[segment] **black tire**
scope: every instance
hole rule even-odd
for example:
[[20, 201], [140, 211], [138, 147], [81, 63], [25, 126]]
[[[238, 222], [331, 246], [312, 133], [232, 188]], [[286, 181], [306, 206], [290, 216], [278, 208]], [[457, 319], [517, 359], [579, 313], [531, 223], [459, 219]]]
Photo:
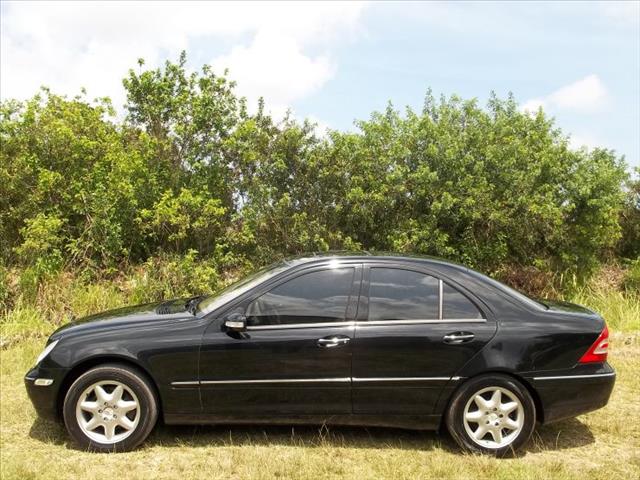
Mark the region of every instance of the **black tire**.
[[[528, 441], [534, 430], [536, 422], [536, 412], [534, 402], [526, 387], [510, 376], [497, 374], [487, 374], [470, 379], [460, 386], [451, 399], [445, 418], [447, 428], [456, 443], [465, 450], [470, 452], [487, 454], [499, 457], [514, 455], [520, 447]], [[501, 446], [495, 440], [494, 434], [488, 431], [486, 435], [479, 440], [473, 438], [472, 433], [477, 433], [481, 423], [497, 421], [501, 422], [504, 418], [497, 418], [500, 414], [489, 407], [485, 413], [473, 400], [477, 393], [489, 388], [497, 388], [510, 393], [520, 402], [521, 409], [517, 409], [512, 413], [502, 415], [502, 417], [511, 417], [517, 420], [520, 413], [524, 416], [519, 430], [501, 429], [502, 423], [496, 423], [497, 429], [496, 436], [505, 432], [513, 435], [508, 444]], [[467, 422], [470, 433], [465, 425], [465, 411], [469, 403], [471, 414], [478, 412], [482, 416], [482, 420]], [[490, 399], [491, 390], [480, 395]], [[477, 411], [472, 411], [471, 407], [476, 407]], [[509, 398], [504, 392], [500, 394]], [[493, 429], [493, 424], [488, 428]]]
[[[81, 449], [97, 452], [122, 452], [134, 449], [147, 438], [154, 427], [158, 417], [158, 402], [154, 388], [143, 373], [133, 368], [120, 364], [105, 364], [93, 368], [79, 376], [71, 386], [67, 392], [64, 400], [63, 411], [64, 422], [69, 433]], [[93, 385], [99, 382], [105, 382], [104, 390], [108, 390], [110, 381], [118, 382], [130, 390], [136, 396], [138, 407], [131, 412], [126, 414], [136, 418], [137, 424], [129, 433], [119, 426], [113, 428], [124, 431], [123, 435], [129, 435], [121, 440], [114, 443], [102, 443], [94, 438], [90, 438], [80, 425], [76, 413], [76, 409], [80, 398]], [[99, 433], [106, 433], [106, 427], [98, 427], [95, 431]], [[95, 415], [89, 412], [89, 416]]]

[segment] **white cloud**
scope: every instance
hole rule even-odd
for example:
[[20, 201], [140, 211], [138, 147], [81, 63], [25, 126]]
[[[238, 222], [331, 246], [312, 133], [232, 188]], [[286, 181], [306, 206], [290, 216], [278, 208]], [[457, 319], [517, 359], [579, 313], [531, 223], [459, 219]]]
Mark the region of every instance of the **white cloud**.
[[217, 57], [210, 63], [219, 71], [229, 68], [231, 78], [237, 81], [239, 93], [248, 98], [250, 104], [254, 104], [260, 96], [265, 97], [267, 106], [276, 116], [282, 116], [294, 101], [305, 97], [321, 88], [333, 75], [336, 67], [327, 55], [311, 57], [304, 54], [299, 43], [294, 37], [282, 34], [271, 29], [265, 29], [258, 32], [249, 46], [236, 46], [228, 54]]
[[534, 113], [538, 111], [539, 108], [544, 108], [545, 106], [545, 101], [541, 99], [539, 99], [533, 98], [535, 99], [530, 99], [522, 104], [520, 107], [522, 111], [526, 111]]
[[539, 108], [561, 110], [572, 110], [580, 112], [594, 112], [599, 111], [608, 105], [610, 96], [604, 84], [597, 75], [592, 74], [568, 85], [564, 86], [544, 97], [530, 99], [522, 104], [521, 109], [524, 111], [535, 112]]
[[[215, 64], [230, 66], [231, 75], [239, 81], [239, 90], [250, 95], [264, 94], [268, 101], [271, 96], [279, 108], [318, 90], [332, 77], [337, 68], [330, 51], [346, 38], [358, 32], [363, 3], [220, 3], [190, 2], [176, 3], [162, 2], [100, 3], [58, 2], [3, 2], [1, 24], [1, 59], [0, 94], [2, 98], [28, 98], [42, 85], [48, 85], [55, 93], [78, 94], [81, 87], [86, 87], [90, 97], [110, 95], [118, 106], [124, 101], [124, 93], [121, 83], [129, 68], [135, 68], [137, 58], [144, 57], [148, 67], [160, 65], [165, 59], [175, 60], [181, 50], [205, 46], [231, 45], [228, 52], [214, 59]], [[322, 53], [309, 54], [309, 50]]]
[[311, 123], [315, 124], [315, 128], [314, 130], [316, 135], [321, 138], [327, 138], [331, 129], [330, 125], [317, 117], [313, 115], [310, 115], [306, 117]]
[[636, 25], [640, 23], [640, 2], [636, 1], [630, 1], [610, 1], [597, 4], [605, 16], [623, 24], [627, 24]]
[[598, 147], [602, 147], [603, 143], [590, 135], [571, 134], [569, 138], [569, 145], [571, 149], [577, 150], [585, 147], [590, 150]]
[[551, 94], [548, 98], [549, 103], [559, 108], [586, 111], [595, 111], [599, 110], [607, 104], [609, 96], [607, 89], [597, 75], [592, 74], [567, 86], [561, 88]]

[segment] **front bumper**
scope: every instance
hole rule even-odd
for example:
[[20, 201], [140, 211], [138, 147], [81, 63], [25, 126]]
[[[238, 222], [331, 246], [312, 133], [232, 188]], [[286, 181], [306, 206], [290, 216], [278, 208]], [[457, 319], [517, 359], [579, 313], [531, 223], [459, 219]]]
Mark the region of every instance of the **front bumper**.
[[615, 383], [616, 375], [614, 370], [608, 363], [604, 363], [598, 370], [583, 370], [575, 369], [570, 372], [550, 373], [534, 377], [530, 379], [540, 398], [543, 410], [543, 416], [542, 420], [545, 424], [580, 415], [603, 407], [607, 404]]
[[26, 389], [29, 397], [39, 417], [51, 420], [60, 420], [58, 400], [60, 391], [67, 371], [66, 369], [46, 369], [35, 367], [28, 372], [24, 379]]

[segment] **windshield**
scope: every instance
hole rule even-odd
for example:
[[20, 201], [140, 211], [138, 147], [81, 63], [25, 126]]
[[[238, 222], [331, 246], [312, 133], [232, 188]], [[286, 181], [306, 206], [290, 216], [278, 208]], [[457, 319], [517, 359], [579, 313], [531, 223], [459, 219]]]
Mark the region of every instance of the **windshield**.
[[220, 307], [256, 286], [274, 276], [291, 267], [290, 263], [286, 262], [279, 262], [263, 268], [231, 284], [222, 290], [204, 298], [197, 306], [197, 311], [206, 314]]

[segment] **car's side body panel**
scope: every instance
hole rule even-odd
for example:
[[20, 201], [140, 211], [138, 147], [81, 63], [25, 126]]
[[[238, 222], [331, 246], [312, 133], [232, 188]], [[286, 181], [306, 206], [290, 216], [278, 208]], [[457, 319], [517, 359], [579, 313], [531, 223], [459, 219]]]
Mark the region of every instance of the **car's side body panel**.
[[330, 349], [317, 347], [317, 339], [328, 336], [352, 337], [353, 326], [314, 327], [249, 331], [238, 334], [221, 331], [219, 323], [215, 322], [204, 338], [200, 366], [203, 414], [248, 417], [255, 415], [281, 415], [322, 414], [334, 415], [351, 413], [351, 345]]

